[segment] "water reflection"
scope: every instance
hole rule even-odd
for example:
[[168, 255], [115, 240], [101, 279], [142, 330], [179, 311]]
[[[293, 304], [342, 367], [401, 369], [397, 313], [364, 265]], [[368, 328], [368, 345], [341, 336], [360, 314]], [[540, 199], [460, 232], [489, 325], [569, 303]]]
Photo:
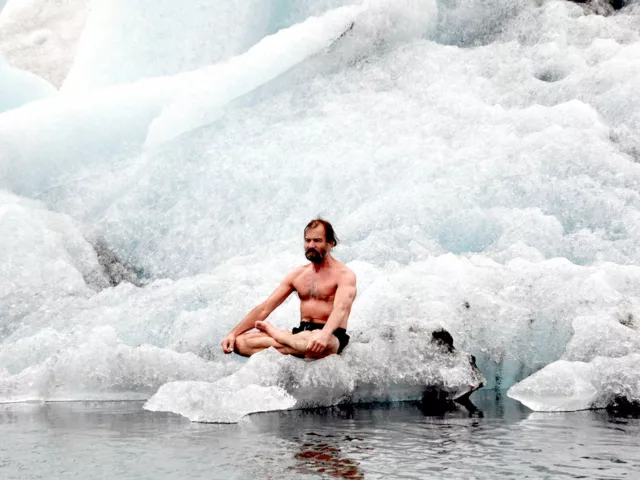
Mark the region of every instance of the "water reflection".
[[143, 411], [139, 403], [80, 403], [0, 406], [0, 476], [3, 480], [49, 478], [52, 470], [60, 474], [55, 478], [82, 478], [90, 470], [95, 478], [153, 478], [159, 480], [176, 478], [240, 480], [255, 478], [296, 480], [325, 478], [358, 479], [415, 478], [595, 478], [640, 478], [640, 422], [637, 418], [613, 416], [607, 411], [545, 414], [532, 412], [514, 401], [496, 398], [496, 391], [473, 396], [473, 403], [443, 405], [429, 402], [359, 405], [252, 415], [236, 425], [193, 424], [181, 416]]
[[363, 442], [362, 438], [346, 436], [340, 437], [332, 435], [323, 435], [310, 432], [300, 437], [293, 438], [301, 444], [294, 457], [298, 463], [291, 469], [301, 474], [318, 473], [336, 478], [353, 479], [364, 479], [365, 476], [359, 462], [347, 457], [343, 452], [341, 446], [345, 442]]

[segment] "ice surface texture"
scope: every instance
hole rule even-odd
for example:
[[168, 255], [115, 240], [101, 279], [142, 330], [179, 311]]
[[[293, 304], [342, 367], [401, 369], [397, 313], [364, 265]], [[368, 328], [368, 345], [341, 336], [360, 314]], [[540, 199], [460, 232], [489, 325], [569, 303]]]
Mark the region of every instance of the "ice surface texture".
[[69, 71], [76, 52], [76, 46], [84, 27], [86, 20], [88, 0], [9, 0], [4, 8], [0, 12], [0, 51], [14, 67], [29, 71], [45, 79], [59, 88]]
[[[435, 322], [451, 332], [459, 349], [475, 355], [489, 385], [506, 388], [555, 361], [575, 362], [563, 376], [577, 398], [573, 405], [601, 406], [603, 389], [633, 401], [635, 389], [630, 369], [638, 350], [634, 320], [640, 315], [640, 13], [637, 1], [608, 17], [594, 15], [575, 3], [554, 1], [379, 1], [361, 2], [242, 2], [225, 21], [216, 16], [229, 2], [189, 2], [176, 14], [170, 2], [131, 2], [128, 14], [119, 2], [95, 2], [105, 21], [88, 19], [70, 77], [60, 94], [0, 114], [0, 187], [7, 192], [0, 220], [3, 262], [0, 367], [3, 398], [110, 398], [130, 394], [145, 398], [166, 381], [216, 382], [242, 365], [219, 351], [219, 340], [249, 309], [269, 294], [289, 269], [300, 264], [302, 227], [319, 212], [333, 222], [342, 241], [335, 255], [357, 272], [359, 293], [349, 325], [356, 346], [366, 338], [388, 343], [387, 329], [425, 328]], [[114, 287], [93, 250], [98, 238], [139, 277], [139, 286], [125, 282]], [[297, 323], [297, 303], [291, 300], [273, 315], [274, 324], [289, 328]], [[382, 390], [394, 377], [371, 365], [369, 373]], [[188, 52], [175, 40], [175, 30], [193, 19], [194, 31], [184, 33]], [[277, 387], [300, 400], [286, 385], [246, 383], [241, 388]], [[124, 25], [139, 25], [140, 43], [129, 46], [132, 33]], [[93, 348], [98, 332], [109, 332], [110, 343]], [[123, 357], [122, 376], [106, 365]], [[274, 404], [289, 399], [279, 390], [270, 390]], [[548, 396], [575, 395], [549, 385]], [[175, 13], [176, 23], [161, 28], [163, 16]], [[210, 21], [222, 28], [204, 39]], [[200, 55], [209, 42], [217, 42], [209, 57]], [[328, 362], [343, 362], [345, 376], [351, 367], [346, 356]], [[398, 359], [414, 368], [412, 351]], [[294, 362], [261, 357], [254, 362]], [[343, 388], [331, 399], [353, 394]], [[525, 393], [534, 400], [538, 386]]]

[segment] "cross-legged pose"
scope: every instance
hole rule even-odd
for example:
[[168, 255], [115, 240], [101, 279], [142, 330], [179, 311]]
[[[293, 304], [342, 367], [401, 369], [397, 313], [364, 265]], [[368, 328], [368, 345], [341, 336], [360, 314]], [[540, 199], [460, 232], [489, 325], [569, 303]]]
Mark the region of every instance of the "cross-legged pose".
[[[263, 302], [248, 313], [242, 320], [222, 341], [222, 348], [225, 353], [235, 352], [244, 356], [250, 356], [271, 346], [284, 354], [291, 354], [308, 358], [321, 358], [334, 353], [341, 353], [349, 341], [349, 336], [346, 332], [348, 320], [353, 302], [356, 296], [356, 275], [342, 263], [332, 257], [331, 250], [338, 243], [331, 223], [321, 219], [317, 219], [310, 222], [304, 229], [304, 239], [305, 255], [310, 263], [294, 270], [287, 275], [275, 291]], [[301, 323], [291, 331], [278, 329], [265, 320], [294, 290], [299, 295]], [[259, 332], [248, 332], [254, 328]]]

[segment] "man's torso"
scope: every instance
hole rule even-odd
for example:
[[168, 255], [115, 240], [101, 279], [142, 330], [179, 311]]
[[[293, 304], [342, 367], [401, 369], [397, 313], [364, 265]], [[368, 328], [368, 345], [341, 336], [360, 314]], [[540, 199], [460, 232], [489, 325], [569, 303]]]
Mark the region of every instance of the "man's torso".
[[[302, 267], [293, 282], [293, 286], [299, 297], [301, 302], [300, 307], [301, 317], [301, 321], [307, 321], [317, 323], [326, 323], [332, 311], [336, 292], [341, 279], [347, 269], [343, 264], [337, 263], [337, 265], [331, 268], [323, 269], [317, 272], [314, 270], [312, 265]], [[346, 329], [346, 324], [340, 326]]]

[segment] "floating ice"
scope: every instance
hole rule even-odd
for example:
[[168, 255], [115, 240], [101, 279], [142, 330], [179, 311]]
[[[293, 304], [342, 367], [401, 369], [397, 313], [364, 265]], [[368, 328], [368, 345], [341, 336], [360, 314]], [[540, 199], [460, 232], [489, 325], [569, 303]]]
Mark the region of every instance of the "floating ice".
[[567, 346], [561, 360], [555, 362], [510, 388], [508, 394], [534, 410], [541, 411], [565, 411], [615, 407], [640, 406], [640, 376], [638, 368], [640, 364], [640, 333], [638, 333], [638, 316], [640, 304], [615, 307], [605, 314], [576, 318], [573, 323], [574, 334]]
[[[483, 385], [485, 380], [467, 354], [456, 351], [451, 352], [431, 341], [431, 330], [419, 327], [384, 329], [381, 337], [361, 338], [367, 342], [353, 341], [341, 356], [333, 355], [317, 361], [310, 361], [282, 355], [274, 349], [269, 349], [251, 357], [247, 364], [237, 372], [214, 383], [190, 382], [178, 382], [165, 385], [146, 404], [144, 408], [179, 413], [195, 421], [218, 422], [224, 423], [234, 421], [244, 414], [275, 409], [304, 408], [363, 402], [409, 400], [419, 399], [427, 389], [436, 390], [445, 398], [455, 399], [468, 395]], [[259, 395], [264, 391], [266, 395], [262, 400]]]
[[539, 411], [571, 411], [587, 409], [591, 407], [598, 396], [598, 392], [591, 380], [593, 376], [593, 366], [582, 362], [569, 362], [561, 360], [553, 363], [530, 377], [509, 389], [508, 395], [534, 410]]
[[636, 353], [617, 358], [597, 357], [589, 363], [560, 361], [555, 362], [509, 389], [507, 394], [535, 411], [569, 411], [604, 408], [633, 408], [637, 410], [640, 405], [640, 354]]
[[213, 384], [206, 382], [192, 382], [173, 382], [163, 385], [155, 396], [146, 402], [144, 408], [151, 411], [167, 411], [180, 414], [195, 422], [218, 423], [237, 423], [239, 419], [248, 414], [278, 410], [286, 410], [295, 406], [296, 400], [283, 389], [279, 387], [271, 386], [266, 387], [253, 385], [231, 390], [221, 390], [214, 388]]

